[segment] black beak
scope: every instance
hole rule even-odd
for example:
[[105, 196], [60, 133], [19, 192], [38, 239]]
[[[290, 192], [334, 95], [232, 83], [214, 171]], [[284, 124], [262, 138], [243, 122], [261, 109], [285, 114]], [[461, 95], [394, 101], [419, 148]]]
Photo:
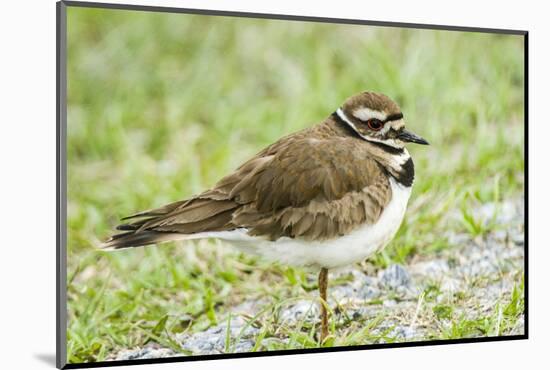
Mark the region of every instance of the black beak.
[[398, 133], [397, 138], [401, 140], [406, 142], [410, 142], [425, 145], [429, 145], [429, 143], [423, 138], [407, 130], [403, 129]]

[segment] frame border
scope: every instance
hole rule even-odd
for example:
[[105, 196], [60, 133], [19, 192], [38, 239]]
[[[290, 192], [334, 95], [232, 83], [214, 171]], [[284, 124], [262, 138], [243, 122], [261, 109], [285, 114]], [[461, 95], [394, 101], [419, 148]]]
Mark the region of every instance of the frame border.
[[59, 1], [56, 5], [56, 15], [57, 19], [56, 28], [56, 154], [56, 203], [57, 207], [56, 218], [56, 308], [56, 368], [63, 368], [67, 362], [67, 235], [67, 155], [66, 151], [67, 135], [67, 47], [67, 19], [66, 4]]
[[[56, 154], [56, 201], [57, 205], [56, 214], [57, 241], [56, 256], [56, 367], [60, 369], [73, 369], [197, 361], [319, 353], [426, 346], [524, 340], [529, 338], [528, 271], [528, 151], [528, 116], [529, 110], [528, 87], [528, 30], [522, 30], [423, 24], [339, 18], [245, 12], [170, 7], [61, 0], [56, 3], [56, 121], [57, 125]], [[67, 363], [67, 230], [67, 155], [66, 151], [67, 135], [67, 7], [76, 7], [201, 15], [326, 23], [421, 29], [502, 34], [524, 36], [524, 42], [524, 183], [524, 298], [525, 302], [524, 319], [524, 334], [507, 336], [466, 338], [443, 340], [433, 340], [397, 343], [385, 343], [338, 347], [326, 347], [303, 349], [186, 356], [178, 356], [162, 358], [89, 362], [85, 363]]]
[[273, 351], [235, 353], [204, 355], [182, 356], [148, 359], [102, 361], [85, 363], [68, 363], [61, 369], [73, 369], [105, 367], [167, 363], [188, 362], [217, 360], [243, 358], [265, 357], [302, 354], [329, 353], [393, 348], [416, 347], [443, 345], [461, 344], [504, 341], [521, 340], [527, 339], [526, 335], [514, 335], [512, 336], [488, 337], [468, 338], [441, 340], [395, 343], [384, 343], [352, 346], [330, 347], [324, 347], [304, 349], [279, 350]]
[[333, 23], [355, 25], [366, 25], [388, 27], [408, 28], [438, 30], [453, 31], [508, 34], [513, 35], [522, 35], [527, 34], [527, 30], [506, 29], [445, 25], [434, 25], [419, 23], [396, 22], [354, 19], [294, 15], [263, 13], [201, 9], [157, 6], [89, 2], [66, 0], [60, 1], [68, 6], [75, 7], [110, 9], [174, 13], [194, 14], [199, 15], [220, 16], [224, 16], [246, 18], [255, 18], [277, 20], [301, 21], [323, 23]]

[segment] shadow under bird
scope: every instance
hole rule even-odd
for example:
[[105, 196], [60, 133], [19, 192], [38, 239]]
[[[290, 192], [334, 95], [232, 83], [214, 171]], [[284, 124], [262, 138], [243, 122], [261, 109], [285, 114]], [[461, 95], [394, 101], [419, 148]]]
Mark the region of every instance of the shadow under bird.
[[395, 235], [403, 219], [414, 179], [414, 164], [404, 144], [410, 143], [429, 144], [423, 138], [405, 129], [403, 115], [398, 105], [385, 95], [371, 92], [364, 92], [347, 99], [342, 106], [320, 123], [282, 138], [261, 151], [211, 188], [195, 196], [123, 218], [128, 222], [117, 227], [122, 232], [114, 235], [103, 244], [103, 248], [112, 250], [149, 245], [170, 241], [206, 238], [218, 238], [243, 250], [283, 264], [311, 266], [320, 270], [318, 281], [321, 300], [321, 344], [329, 335], [327, 304], [328, 270], [361, 261], [384, 248]]

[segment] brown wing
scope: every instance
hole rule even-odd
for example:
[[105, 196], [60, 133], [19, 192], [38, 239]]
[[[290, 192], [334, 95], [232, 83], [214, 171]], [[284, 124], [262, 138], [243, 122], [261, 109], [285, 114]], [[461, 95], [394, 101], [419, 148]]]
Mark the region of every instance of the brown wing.
[[311, 239], [326, 239], [345, 234], [360, 225], [366, 223], [374, 223], [391, 197], [391, 188], [385, 172], [379, 164], [370, 157], [364, 146], [356, 140], [337, 138], [327, 140], [303, 139], [279, 150], [268, 162], [237, 184], [228, 195], [232, 199], [237, 199], [244, 205], [235, 211], [232, 223], [249, 229], [251, 235], [265, 236], [273, 240], [283, 236]]
[[362, 224], [375, 222], [391, 197], [391, 189], [383, 168], [371, 158], [359, 141], [345, 138], [313, 139], [296, 136], [277, 142], [240, 167], [237, 171], [218, 182], [215, 187], [191, 199], [173, 203], [160, 208], [136, 214], [128, 218], [138, 218], [138, 220], [118, 227], [133, 236], [140, 233], [152, 231], [166, 233], [189, 234], [210, 231], [222, 231], [248, 227], [250, 235], [264, 236], [274, 240], [284, 236], [311, 239], [325, 239], [341, 235]]

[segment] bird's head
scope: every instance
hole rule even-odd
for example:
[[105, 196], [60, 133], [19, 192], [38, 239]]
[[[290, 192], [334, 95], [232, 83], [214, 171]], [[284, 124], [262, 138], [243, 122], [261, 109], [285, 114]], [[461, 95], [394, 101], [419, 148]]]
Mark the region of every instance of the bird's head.
[[400, 108], [395, 102], [385, 95], [379, 93], [369, 92], [364, 92], [347, 99], [344, 103], [336, 112], [339, 118], [343, 121], [364, 140], [383, 144], [394, 148], [401, 149], [409, 142], [428, 145], [427, 141], [421, 137], [405, 129], [405, 122]]

